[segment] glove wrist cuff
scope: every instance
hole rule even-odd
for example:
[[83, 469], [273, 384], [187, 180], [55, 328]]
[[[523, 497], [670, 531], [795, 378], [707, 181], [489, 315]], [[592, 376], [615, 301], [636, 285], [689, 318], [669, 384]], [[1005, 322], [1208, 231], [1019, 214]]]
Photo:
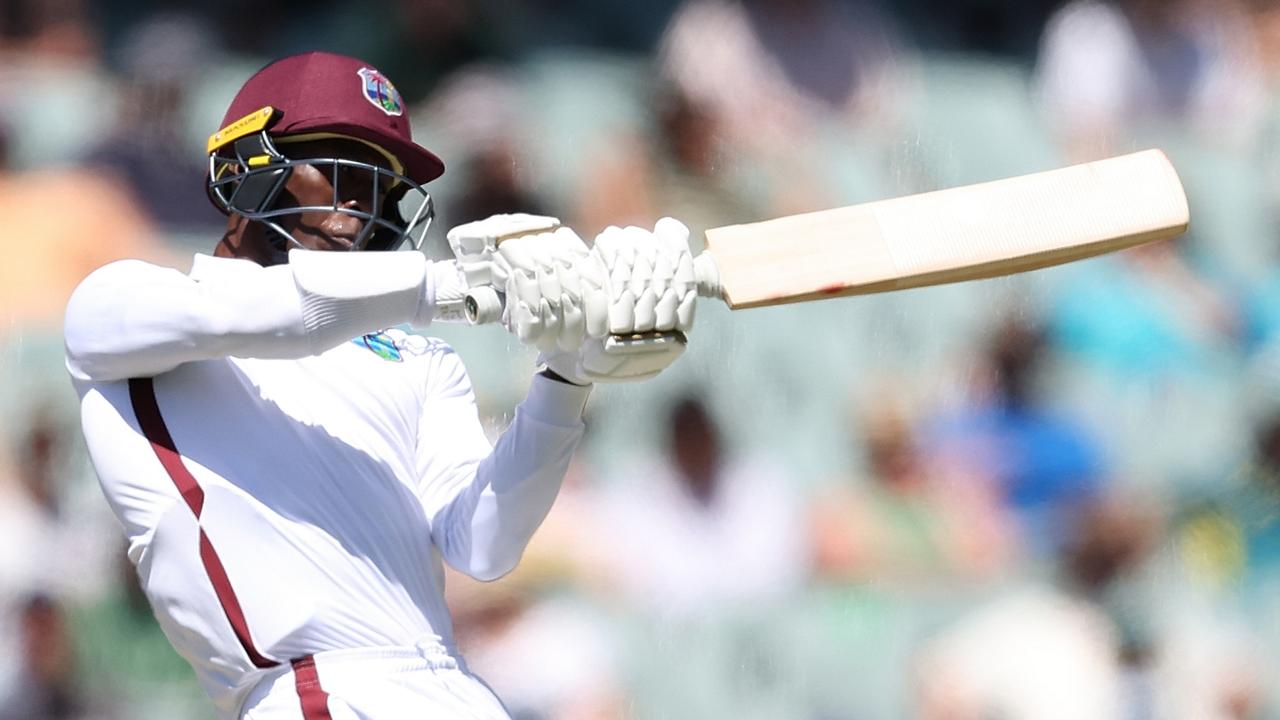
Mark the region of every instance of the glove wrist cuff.
[[423, 300], [420, 305], [416, 325], [423, 328], [432, 321], [450, 323], [459, 323], [466, 322], [464, 303], [468, 287], [463, 274], [456, 261], [435, 261], [430, 263], [427, 269]]
[[548, 366], [543, 365], [539, 368], [537, 374], [548, 379], [558, 382], [576, 387], [589, 387], [592, 383], [571, 380], [561, 375]]

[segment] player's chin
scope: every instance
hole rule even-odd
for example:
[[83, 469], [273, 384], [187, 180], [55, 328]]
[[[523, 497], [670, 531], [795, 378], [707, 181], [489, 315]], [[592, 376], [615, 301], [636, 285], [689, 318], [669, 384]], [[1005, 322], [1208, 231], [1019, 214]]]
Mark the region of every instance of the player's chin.
[[353, 250], [355, 235], [349, 237], [345, 235], [327, 236], [323, 239], [326, 245], [325, 250], [336, 251], [348, 251]]
[[356, 232], [318, 230], [305, 232], [294, 232], [293, 235], [296, 241], [303, 247], [309, 250], [322, 251], [349, 251], [353, 248], [355, 239], [358, 235], [358, 228]]

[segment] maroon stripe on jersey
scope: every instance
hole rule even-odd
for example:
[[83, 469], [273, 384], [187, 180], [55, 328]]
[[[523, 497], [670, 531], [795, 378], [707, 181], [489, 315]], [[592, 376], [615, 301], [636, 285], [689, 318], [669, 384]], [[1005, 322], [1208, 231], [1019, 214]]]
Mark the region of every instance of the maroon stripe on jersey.
[[295, 684], [300, 701], [304, 720], [332, 720], [328, 707], [328, 695], [321, 685], [313, 656], [309, 655], [291, 661], [295, 676]]
[[152, 378], [135, 378], [129, 380], [130, 399], [141, 430], [150, 443], [154, 452], [190, 509], [199, 518], [202, 510], [204, 495], [202, 489], [183, 463], [160, 412], [154, 391]]
[[[166, 471], [198, 521], [202, 511], [204, 496], [203, 491], [194, 477], [185, 467], [160, 412], [155, 394], [153, 381], [149, 378], [135, 378], [129, 380], [130, 397], [140, 428]], [[279, 663], [262, 656], [253, 644], [242, 609], [219, 556], [202, 528], [199, 529], [199, 555], [217, 598], [240, 644], [253, 664], [259, 668], [276, 667]]]
[[200, 529], [200, 556], [208, 576], [213, 585], [217, 597], [230, 623], [237, 638], [253, 664], [260, 668], [275, 667], [277, 663], [262, 656], [256, 649], [249, 634], [246, 621], [236, 595], [220, 559], [203, 529]]

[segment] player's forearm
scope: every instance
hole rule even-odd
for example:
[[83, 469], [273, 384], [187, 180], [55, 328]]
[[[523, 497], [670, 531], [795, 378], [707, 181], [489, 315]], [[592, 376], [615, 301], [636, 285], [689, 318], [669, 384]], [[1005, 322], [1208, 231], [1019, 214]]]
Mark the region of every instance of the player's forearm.
[[213, 260], [191, 276], [132, 260], [102, 267], [81, 284], [67, 307], [66, 334], [68, 368], [76, 379], [106, 381], [159, 374], [188, 362], [220, 357], [296, 358], [318, 354], [355, 336], [402, 323], [426, 324], [434, 311], [431, 264], [417, 253], [376, 254], [294, 253], [289, 264], [264, 268], [242, 261]]
[[458, 497], [452, 510], [455, 514], [451, 527], [465, 528], [466, 537], [444, 538], [446, 557], [455, 568], [481, 580], [493, 580], [511, 571], [517, 564], [526, 546], [552, 506], [583, 432], [581, 416], [590, 389], [558, 382], [544, 377], [535, 377], [529, 396], [517, 409], [515, 419], [499, 439], [490, 455], [478, 465], [474, 483]]

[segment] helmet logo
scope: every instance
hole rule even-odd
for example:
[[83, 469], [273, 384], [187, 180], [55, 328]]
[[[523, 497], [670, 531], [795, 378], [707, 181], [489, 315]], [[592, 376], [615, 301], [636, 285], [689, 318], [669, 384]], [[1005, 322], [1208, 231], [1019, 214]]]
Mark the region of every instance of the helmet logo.
[[357, 71], [362, 81], [362, 89], [364, 97], [372, 104], [387, 115], [394, 116], [403, 115], [403, 103], [399, 93], [387, 77], [375, 69], [363, 67]]

